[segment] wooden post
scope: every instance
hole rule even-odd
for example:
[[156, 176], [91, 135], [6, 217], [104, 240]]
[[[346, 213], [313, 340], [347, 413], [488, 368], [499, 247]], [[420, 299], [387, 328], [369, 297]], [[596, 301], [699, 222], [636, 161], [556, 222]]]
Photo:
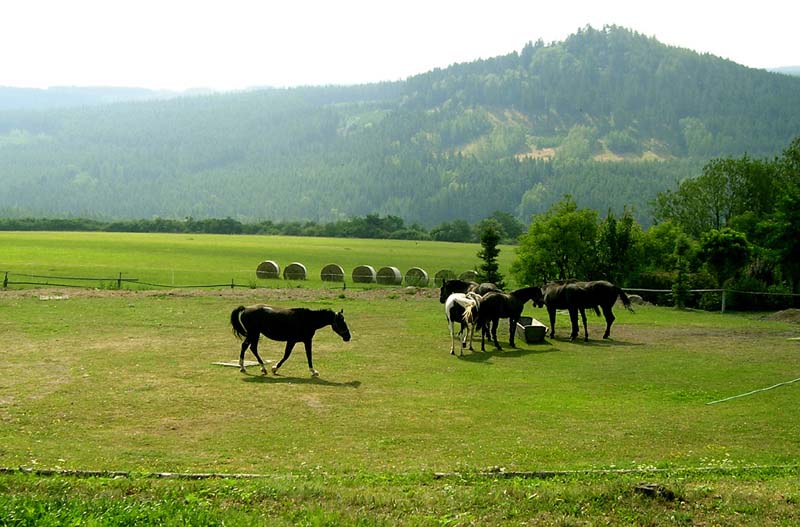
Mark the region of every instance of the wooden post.
[[119, 273], [118, 282], [118, 289], [121, 289], [122, 277], [122, 272]]
[[722, 290], [721, 303], [721, 313], [723, 314], [725, 313], [726, 303], [726, 290], [724, 289]]
[[8, 272], [5, 272], [5, 275], [3, 283], [3, 288], [6, 289], [8, 285]]

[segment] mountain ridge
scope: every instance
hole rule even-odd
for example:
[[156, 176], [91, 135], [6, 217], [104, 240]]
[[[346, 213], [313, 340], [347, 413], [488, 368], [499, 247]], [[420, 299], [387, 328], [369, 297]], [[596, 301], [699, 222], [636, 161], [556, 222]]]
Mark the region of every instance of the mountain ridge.
[[433, 70], [399, 81], [364, 85], [269, 89], [39, 111], [0, 110], [0, 180], [7, 191], [0, 195], [0, 216], [82, 216], [107, 219], [136, 218], [232, 217], [239, 220], [328, 221], [374, 213], [395, 216], [427, 226], [455, 219], [477, 221], [500, 209], [525, 221], [569, 193], [583, 206], [619, 212], [630, 206], [643, 224], [649, 223], [648, 203], [657, 193], [695, 175], [709, 158], [720, 156], [776, 156], [800, 131], [800, 78], [745, 67], [714, 56], [671, 47], [627, 29], [611, 26], [598, 30], [588, 27], [558, 43], [530, 42], [519, 52]]

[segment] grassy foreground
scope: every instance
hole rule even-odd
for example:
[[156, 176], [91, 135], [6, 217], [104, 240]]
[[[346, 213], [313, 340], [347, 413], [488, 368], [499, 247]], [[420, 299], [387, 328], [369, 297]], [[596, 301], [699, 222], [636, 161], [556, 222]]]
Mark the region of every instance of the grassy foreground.
[[[132, 478], [41, 476], [11, 472], [0, 473], [0, 525], [124, 524], [129, 525], [473, 525], [797, 525], [800, 519], [798, 383], [717, 404], [707, 403], [800, 377], [796, 323], [758, 314], [707, 313], [643, 306], [634, 314], [619, 310], [611, 341], [601, 341], [602, 319], [590, 317], [590, 343], [557, 340], [452, 358], [442, 310], [434, 290], [342, 290], [296, 288], [263, 290], [99, 291], [56, 288], [0, 291], [0, 465], [11, 468], [128, 471]], [[228, 317], [234, 306], [258, 302], [344, 310], [354, 338], [345, 344], [326, 327], [315, 338], [315, 364], [322, 377], [310, 379], [300, 348], [276, 376], [262, 377], [254, 367], [245, 374], [213, 362], [237, 360], [239, 343], [231, 334]], [[153, 472], [260, 474], [258, 479], [163, 480], [145, 476]], [[480, 475], [485, 471], [581, 471], [570, 475], [530, 479]], [[277, 361], [283, 345], [264, 341], [263, 358]], [[653, 497], [635, 490], [640, 483], [658, 484], [667, 492]], [[45, 247], [39, 246], [40, 265], [58, 267]], [[525, 313], [544, 320], [546, 312], [527, 307]], [[566, 316], [560, 316], [557, 331], [566, 336]]]

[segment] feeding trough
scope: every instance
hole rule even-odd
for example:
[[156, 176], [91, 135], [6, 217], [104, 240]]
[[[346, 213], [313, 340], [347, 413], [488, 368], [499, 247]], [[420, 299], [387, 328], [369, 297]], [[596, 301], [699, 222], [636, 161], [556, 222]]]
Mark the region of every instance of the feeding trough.
[[407, 286], [423, 287], [427, 286], [429, 282], [429, 278], [427, 273], [424, 269], [417, 267], [411, 267], [406, 273], [405, 278], [405, 282]]
[[301, 263], [297, 262], [293, 262], [286, 267], [283, 274], [284, 279], [291, 280], [306, 280], [307, 276], [307, 271], [305, 266]]
[[440, 288], [445, 281], [451, 280], [456, 278], [456, 274], [451, 270], [448, 269], [444, 269], [437, 272], [434, 277], [434, 285]]
[[322, 268], [321, 275], [321, 280], [331, 282], [344, 282], [344, 271], [342, 267], [337, 264], [329, 264]]
[[275, 262], [271, 260], [267, 260], [260, 263], [257, 268], [256, 272], [257, 278], [262, 279], [275, 279], [280, 278], [280, 269], [279, 265]]
[[372, 266], [366, 265], [359, 265], [353, 269], [352, 274], [352, 281], [356, 283], [376, 283], [376, 274], [375, 270]]
[[547, 327], [537, 320], [526, 316], [521, 316], [517, 322], [517, 333], [523, 336], [526, 343], [538, 343], [543, 341], [547, 333]]

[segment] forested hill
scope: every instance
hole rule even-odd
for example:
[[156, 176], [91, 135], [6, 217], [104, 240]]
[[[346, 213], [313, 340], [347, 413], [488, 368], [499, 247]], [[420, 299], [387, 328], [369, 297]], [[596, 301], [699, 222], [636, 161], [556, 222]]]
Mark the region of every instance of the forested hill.
[[276, 89], [75, 108], [0, 111], [0, 216], [80, 216], [98, 218], [217, 218], [327, 221], [365, 214], [391, 214], [429, 227], [455, 218], [475, 222], [499, 210], [509, 212], [526, 222], [569, 192], [580, 206], [619, 212], [629, 205], [643, 224], [649, 223], [649, 203], [659, 191], [673, 187], [678, 180], [697, 174], [711, 156], [777, 156], [800, 131], [800, 78], [743, 67], [727, 60], [672, 47], [621, 27], [585, 28], [560, 43], [529, 43], [520, 52], [431, 71], [400, 82], [359, 86]]

